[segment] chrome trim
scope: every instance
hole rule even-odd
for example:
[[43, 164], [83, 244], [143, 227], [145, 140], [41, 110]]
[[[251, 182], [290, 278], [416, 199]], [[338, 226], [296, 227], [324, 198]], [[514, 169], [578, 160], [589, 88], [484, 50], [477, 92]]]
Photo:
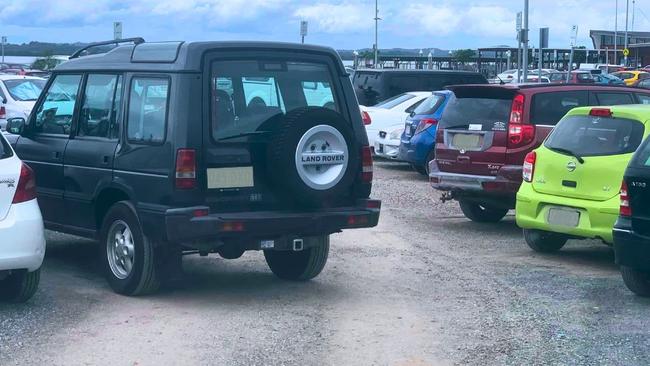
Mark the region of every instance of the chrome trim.
[[131, 175], [147, 176], [151, 177], [164, 178], [169, 178], [169, 176], [164, 174], [147, 173], [118, 170], [113, 170], [114, 173], [119, 173]]

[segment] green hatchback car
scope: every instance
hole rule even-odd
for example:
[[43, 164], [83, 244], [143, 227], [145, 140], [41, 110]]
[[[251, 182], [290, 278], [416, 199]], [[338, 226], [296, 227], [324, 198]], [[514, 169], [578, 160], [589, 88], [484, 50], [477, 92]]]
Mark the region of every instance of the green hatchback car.
[[523, 230], [526, 242], [534, 251], [549, 252], [560, 250], [568, 239], [600, 239], [610, 246], [613, 242], [612, 229], [619, 213], [619, 190], [625, 169], [633, 154], [650, 130], [650, 106], [630, 105], [606, 107], [583, 107], [572, 109], [559, 123], [541, 146], [527, 155], [523, 167], [523, 182], [517, 194], [516, 203], [516, 222]]

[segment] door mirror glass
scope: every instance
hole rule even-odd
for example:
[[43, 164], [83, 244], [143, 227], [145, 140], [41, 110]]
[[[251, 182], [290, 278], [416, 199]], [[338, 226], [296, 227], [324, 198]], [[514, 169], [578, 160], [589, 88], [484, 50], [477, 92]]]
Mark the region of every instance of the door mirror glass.
[[9, 133], [14, 134], [21, 134], [25, 125], [25, 119], [23, 118], [11, 118], [7, 120], [6, 129]]

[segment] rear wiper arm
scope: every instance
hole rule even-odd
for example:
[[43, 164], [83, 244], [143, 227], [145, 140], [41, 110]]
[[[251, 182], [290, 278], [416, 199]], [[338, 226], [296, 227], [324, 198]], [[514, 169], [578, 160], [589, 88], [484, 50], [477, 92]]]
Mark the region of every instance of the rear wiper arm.
[[234, 135], [228, 136], [221, 138], [217, 139], [217, 141], [222, 141], [239, 138], [242, 137], [260, 135], [266, 134], [270, 132], [271, 131], [250, 131], [252, 132], [241, 133]]
[[582, 164], [584, 164], [584, 160], [583, 158], [572, 151], [568, 149], [553, 147], [549, 147], [551, 150], [570, 155], [574, 157]]

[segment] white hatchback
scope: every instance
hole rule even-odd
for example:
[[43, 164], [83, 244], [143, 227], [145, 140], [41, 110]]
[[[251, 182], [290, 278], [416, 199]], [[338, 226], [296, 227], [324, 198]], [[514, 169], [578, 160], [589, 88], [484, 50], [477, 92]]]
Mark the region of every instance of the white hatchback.
[[36, 198], [36, 188], [34, 172], [16, 156], [11, 147], [0, 132], [0, 300], [15, 302], [23, 302], [29, 300], [37, 290], [40, 279], [40, 269], [44, 258], [45, 248], [44, 228], [41, 213]]
[[18, 117], [27, 119], [47, 80], [41, 78], [35, 77], [15, 75], [0, 75], [0, 130], [5, 130], [7, 119]]

